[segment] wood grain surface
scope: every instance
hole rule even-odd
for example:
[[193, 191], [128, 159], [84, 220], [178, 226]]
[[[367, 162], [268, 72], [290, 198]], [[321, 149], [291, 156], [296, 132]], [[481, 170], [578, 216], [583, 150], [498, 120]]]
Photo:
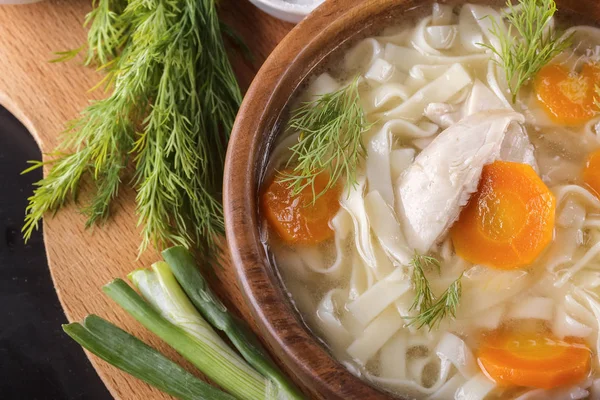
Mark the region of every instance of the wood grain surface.
[[[91, 0], [47, 0], [35, 4], [19, 6], [0, 6], [0, 104], [8, 109], [30, 130], [44, 153], [51, 151], [58, 142], [66, 121], [77, 117], [78, 113], [92, 100], [104, 96], [102, 92], [87, 92], [102, 78], [100, 74], [81, 65], [81, 58], [68, 63], [50, 64], [54, 51], [77, 48], [85, 41], [86, 33], [82, 26], [85, 14], [91, 9]], [[101, 286], [117, 277], [123, 278], [134, 269], [148, 266], [160, 258], [158, 252], [148, 251], [137, 259], [137, 249], [140, 238], [136, 225], [134, 191], [124, 185], [113, 209], [113, 219], [101, 229], [84, 230], [85, 217], [80, 214], [76, 205], [70, 205], [54, 216], [44, 221], [45, 242], [50, 269], [59, 298], [69, 321], [81, 320], [86, 314], [95, 313], [115, 323], [197, 374], [196, 370], [102, 294]], [[275, 47], [294, 26], [267, 16], [245, 0], [221, 0], [221, 14], [224, 20], [242, 36], [249, 46], [254, 56], [252, 63], [232, 50], [231, 57], [235, 71], [244, 90], [249, 86], [259, 68]], [[169, 397], [91, 355], [92, 362], [115, 399], [165, 399]], [[236, 310], [257, 329], [237, 285], [233, 268], [227, 263], [209, 280], [231, 310]], [[314, 19], [323, 21], [333, 18], [335, 12], [353, 5], [368, 4], [367, 0], [329, 0]], [[558, 4], [584, 15], [600, 16], [600, 4], [595, 0], [561, 0]], [[303, 41], [310, 38], [298, 35]], [[275, 69], [264, 73], [278, 73]], [[288, 371], [294, 379], [293, 371]]]
[[[65, 122], [76, 117], [89, 101], [103, 96], [102, 92], [87, 93], [101, 77], [98, 73], [81, 65], [81, 58], [67, 63], [50, 64], [54, 51], [77, 48], [85, 41], [86, 33], [82, 26], [84, 17], [91, 7], [90, 0], [48, 0], [37, 4], [18, 6], [0, 6], [0, 104], [8, 109], [30, 130], [44, 153], [51, 151], [58, 142]], [[134, 192], [129, 188], [123, 187], [113, 209], [114, 218], [101, 229], [96, 227], [93, 231], [84, 229], [85, 217], [79, 213], [76, 205], [70, 205], [53, 217], [44, 220], [44, 235], [49, 265], [58, 295], [69, 321], [78, 321], [91, 312], [104, 317], [158, 349], [172, 359], [195, 371], [160, 340], [123, 312], [101, 292], [101, 286], [116, 277], [125, 277], [127, 273], [137, 268], [146, 267], [159, 259], [159, 254], [150, 250], [137, 259], [137, 249], [139, 238], [134, 211]], [[232, 51], [232, 61], [243, 90], [248, 87], [259, 67], [277, 44], [293, 26], [269, 17], [244, 0], [222, 0], [222, 16], [246, 41], [255, 57], [252, 63]], [[163, 399], [169, 397], [91, 355], [92, 362], [115, 399]], [[226, 265], [211, 280], [213, 285], [230, 306], [234, 303], [241, 314], [248, 319], [249, 313], [237, 287], [233, 270]]]

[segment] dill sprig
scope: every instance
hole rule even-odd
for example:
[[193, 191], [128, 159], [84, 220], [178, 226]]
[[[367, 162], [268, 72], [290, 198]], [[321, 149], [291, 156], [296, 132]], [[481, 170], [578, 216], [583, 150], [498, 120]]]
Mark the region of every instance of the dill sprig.
[[453, 282], [439, 298], [437, 301], [427, 308], [423, 310], [416, 316], [410, 319], [409, 326], [415, 325], [419, 330], [425, 326], [428, 326], [430, 330], [437, 328], [441, 322], [443, 320], [448, 317], [455, 318], [457, 309], [460, 303], [460, 299], [462, 294], [462, 274], [458, 279]]
[[88, 50], [85, 63], [88, 65], [94, 63], [103, 66], [116, 57], [120, 48], [124, 45], [127, 40], [132, 21], [128, 17], [128, 15], [123, 13], [127, 5], [127, 0], [93, 0], [93, 10], [86, 15], [84, 26], [89, 26], [88, 36], [87, 40], [88, 46]]
[[419, 311], [417, 316], [407, 318], [409, 321], [408, 326], [416, 326], [418, 330], [426, 326], [431, 330], [439, 326], [442, 320], [448, 317], [455, 318], [457, 309], [459, 305], [462, 292], [461, 276], [451, 284], [439, 298], [436, 297], [431, 289], [430, 284], [425, 274], [425, 269], [433, 267], [439, 272], [441, 267], [440, 263], [436, 258], [422, 255], [416, 253], [410, 263], [412, 270], [412, 279], [414, 288], [416, 295], [409, 311], [415, 310]]
[[555, 0], [520, 0], [518, 6], [513, 6], [510, 0], [507, 3], [508, 10], [506, 17], [508, 24], [508, 30], [502, 29], [497, 21], [492, 18], [492, 26], [491, 33], [497, 37], [500, 45], [499, 49], [490, 44], [481, 44], [499, 57], [498, 64], [504, 68], [507, 80], [512, 96], [512, 102], [515, 103], [520, 89], [557, 55], [570, 47], [572, 42], [571, 37], [561, 41], [555, 30], [549, 25], [557, 10]]
[[91, 26], [88, 42], [88, 62], [104, 63], [102, 68], [109, 72], [105, 81], [113, 90], [107, 98], [93, 103], [82, 112], [81, 117], [68, 125], [63, 141], [46, 162], [35, 162], [31, 169], [47, 165], [51, 166], [45, 178], [38, 182], [28, 205], [23, 233], [27, 240], [44, 215], [57, 210], [72, 198], [76, 199], [82, 179], [87, 176], [95, 183], [96, 191], [90, 202], [82, 208], [88, 216], [88, 226], [109, 218], [111, 201], [117, 196], [126, 169], [131, 159], [135, 160], [135, 169], [132, 182], [136, 189], [138, 223], [142, 228], [141, 252], [151, 244], [159, 248], [172, 244], [200, 247], [208, 257], [218, 252], [214, 236], [223, 232], [223, 213], [219, 199], [226, 143], [242, 96], [224, 48], [215, 0], [99, 0], [86, 20]]
[[[53, 159], [46, 162], [32, 162], [33, 166], [24, 172], [46, 165], [53, 165], [44, 178], [34, 184], [36, 188], [32, 196], [28, 199], [29, 203], [26, 209], [25, 223], [23, 227], [24, 236], [27, 241], [45, 214], [50, 211], [55, 211], [64, 205], [70, 197], [77, 198], [81, 179], [89, 174], [97, 184], [96, 200], [83, 209], [88, 215], [88, 226], [108, 218], [110, 201], [118, 191], [120, 179], [114, 179], [115, 168], [120, 171], [125, 168], [128, 151], [132, 142], [133, 128], [127, 116], [132, 106], [130, 102], [115, 101], [114, 96], [118, 96], [124, 88], [116, 88], [112, 96], [107, 99], [93, 103], [83, 113], [80, 119], [70, 124], [65, 133], [65, 141], [49, 156]], [[70, 154], [64, 152], [70, 147], [76, 151]], [[103, 179], [111, 175], [113, 179]]]
[[87, 38], [87, 44], [76, 49], [64, 51], [56, 52], [57, 57], [50, 62], [63, 62], [68, 61], [74, 58], [83, 50], [87, 47], [87, 54], [85, 60], [85, 65], [95, 64], [105, 68], [110, 66], [110, 61], [117, 57], [119, 51], [126, 42], [128, 38], [129, 29], [131, 28], [131, 22], [123, 12], [127, 5], [127, 0], [93, 0], [93, 5], [92, 10], [85, 17], [84, 27], [89, 27]]
[[[291, 147], [292, 156], [288, 164], [296, 163], [293, 173], [281, 175], [281, 181], [289, 184], [293, 189], [293, 194], [297, 195], [308, 187], [312, 188], [314, 200], [331, 188], [344, 176], [346, 180], [346, 186], [348, 190], [356, 184], [356, 171], [366, 153], [362, 140], [362, 134], [370, 128], [360, 102], [359, 89], [359, 78], [357, 77], [351, 83], [335, 92], [323, 95], [314, 101], [305, 103], [294, 112], [288, 124], [288, 128], [301, 132], [299, 142]], [[329, 172], [329, 183], [321, 192], [316, 193], [315, 186], [316, 177], [324, 171]]]
[[426, 256], [416, 253], [410, 263], [413, 272], [412, 279], [416, 295], [412, 305], [408, 311], [416, 310], [418, 311], [431, 307], [435, 301], [435, 296], [432, 291], [425, 275], [425, 269], [429, 267], [435, 267], [439, 272], [441, 267], [439, 261], [433, 257]]

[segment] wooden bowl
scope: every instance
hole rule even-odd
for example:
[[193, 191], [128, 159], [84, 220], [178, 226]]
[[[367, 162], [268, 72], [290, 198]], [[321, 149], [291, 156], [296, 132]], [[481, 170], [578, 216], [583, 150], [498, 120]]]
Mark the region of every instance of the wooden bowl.
[[[389, 399], [390, 395], [373, 387], [353, 375], [332, 357], [323, 344], [317, 340], [304, 324], [289, 299], [277, 273], [270, 263], [260, 238], [257, 200], [262, 177], [282, 113], [295, 91], [314, 70], [343, 45], [377, 31], [418, 6], [427, 6], [432, 1], [416, 0], [329, 0], [294, 29], [277, 47], [262, 67], [246, 95], [234, 127], [226, 161], [224, 188], [224, 202], [228, 243], [241, 288], [247, 299], [266, 342], [285, 365], [290, 373], [301, 381], [312, 395], [326, 399]], [[584, 16], [584, 21], [600, 20], [600, 2], [596, 0], [557, 0], [560, 12]], [[472, 1], [471, 3], [491, 3], [484, 0]]]

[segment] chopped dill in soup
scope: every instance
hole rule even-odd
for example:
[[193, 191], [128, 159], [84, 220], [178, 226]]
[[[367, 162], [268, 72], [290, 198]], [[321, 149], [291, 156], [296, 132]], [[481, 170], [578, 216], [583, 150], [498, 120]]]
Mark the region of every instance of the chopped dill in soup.
[[419, 399], [600, 399], [600, 30], [590, 26], [566, 26], [558, 30], [553, 0], [525, 0], [505, 8], [466, 4], [459, 6], [434, 4], [432, 11], [412, 25], [406, 22], [357, 43], [328, 72], [312, 78], [297, 98], [287, 125], [272, 152], [260, 198], [268, 247], [293, 300], [308, 326], [324, 341], [334, 356], [354, 373], [386, 391]]

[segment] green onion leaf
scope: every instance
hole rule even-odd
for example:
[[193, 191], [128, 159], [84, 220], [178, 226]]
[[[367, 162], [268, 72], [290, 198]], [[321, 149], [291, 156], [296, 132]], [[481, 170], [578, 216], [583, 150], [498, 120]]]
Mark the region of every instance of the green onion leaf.
[[90, 315], [81, 323], [73, 323], [63, 326], [63, 330], [73, 339], [86, 349], [114, 366], [151, 385], [166, 393], [183, 400], [233, 400], [233, 397], [211, 386], [192, 375], [184, 369], [138, 339], [96, 315]]
[[216, 329], [225, 333], [231, 342], [249, 364], [264, 376], [277, 384], [281, 391], [285, 392], [291, 400], [304, 398], [274, 363], [257, 338], [242, 320], [232, 315], [212, 291], [197, 267], [193, 254], [182, 246], [176, 246], [161, 252], [164, 258], [179, 283], [193, 304], [207, 321]]
[[267, 395], [267, 385], [265, 379], [250, 367], [228, 347], [201, 317], [182, 291], [165, 263], [157, 263], [152, 271], [137, 270], [131, 276], [137, 286], [152, 305], [147, 303], [128, 285], [123, 280], [118, 279], [103, 287], [104, 292], [143, 325], [172, 347], [214, 382], [241, 400], [263, 400]]

